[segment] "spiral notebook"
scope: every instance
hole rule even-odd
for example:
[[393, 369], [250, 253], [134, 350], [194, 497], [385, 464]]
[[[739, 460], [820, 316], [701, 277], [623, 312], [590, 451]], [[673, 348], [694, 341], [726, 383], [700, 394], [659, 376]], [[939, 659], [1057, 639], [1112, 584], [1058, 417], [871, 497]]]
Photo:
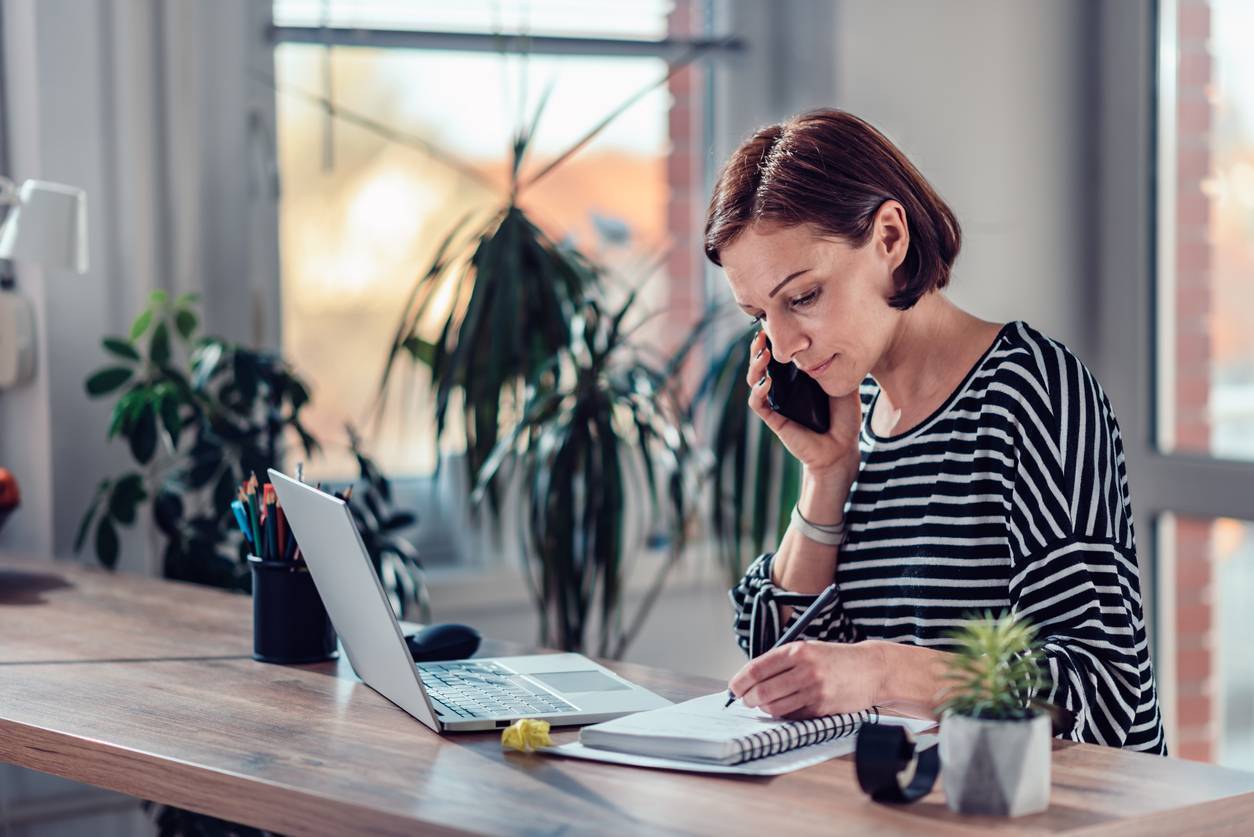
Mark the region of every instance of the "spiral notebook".
[[677, 704], [634, 714], [583, 728], [578, 742], [585, 747], [649, 757], [726, 765], [733, 765], [768, 757], [811, 745], [852, 735], [863, 723], [876, 723], [881, 719], [878, 709], [870, 708], [856, 713], [834, 715], [799, 721], [786, 721], [773, 718], [758, 709], [749, 709], [738, 701], [725, 709], [726, 693], [715, 693]]

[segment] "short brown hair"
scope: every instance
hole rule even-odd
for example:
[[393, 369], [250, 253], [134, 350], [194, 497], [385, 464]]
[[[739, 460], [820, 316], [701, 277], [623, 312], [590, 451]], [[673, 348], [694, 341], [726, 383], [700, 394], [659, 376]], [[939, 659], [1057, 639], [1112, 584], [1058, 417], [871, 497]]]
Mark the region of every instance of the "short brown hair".
[[733, 153], [718, 177], [707, 213], [704, 242], [706, 256], [721, 267], [720, 252], [746, 228], [762, 221], [788, 225], [812, 224], [822, 232], [860, 246], [868, 239], [876, 213], [886, 200], [896, 200], [904, 207], [910, 238], [907, 256], [902, 265], [906, 278], [889, 301], [894, 308], [909, 309], [926, 293], [946, 286], [961, 243], [961, 228], [953, 212], [897, 146], [864, 120], [838, 109], [819, 109], [758, 130]]

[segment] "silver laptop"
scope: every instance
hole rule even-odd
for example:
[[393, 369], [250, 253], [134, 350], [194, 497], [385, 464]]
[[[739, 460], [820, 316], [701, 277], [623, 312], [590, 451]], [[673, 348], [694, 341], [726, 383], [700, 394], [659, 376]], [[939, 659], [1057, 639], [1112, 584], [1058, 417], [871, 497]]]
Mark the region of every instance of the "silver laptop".
[[568, 653], [490, 658], [415, 664], [346, 502], [271, 469], [267, 472], [353, 669], [364, 682], [436, 732], [484, 730], [504, 727], [520, 717], [540, 718], [557, 725], [594, 723], [670, 704], [666, 699], [635, 685], [582, 655]]

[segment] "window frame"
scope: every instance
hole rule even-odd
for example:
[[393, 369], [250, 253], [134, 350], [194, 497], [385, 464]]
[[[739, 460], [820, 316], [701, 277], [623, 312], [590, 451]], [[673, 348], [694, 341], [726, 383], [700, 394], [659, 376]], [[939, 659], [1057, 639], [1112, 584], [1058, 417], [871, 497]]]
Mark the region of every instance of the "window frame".
[[1174, 76], [1168, 76], [1170, 94], [1159, 97], [1164, 75], [1175, 70], [1163, 63], [1165, 45], [1175, 43], [1175, 1], [1160, 0], [1152, 4], [1099, 4], [1094, 22], [1098, 31], [1096, 139], [1098, 222], [1094, 237], [1097, 296], [1095, 368], [1120, 420], [1139, 538], [1142, 585], [1159, 692], [1169, 739], [1173, 741], [1176, 721], [1175, 572], [1171, 516], [1254, 520], [1254, 506], [1249, 489], [1254, 483], [1254, 464], [1192, 452], [1164, 452], [1159, 442], [1158, 406], [1171, 392], [1160, 375], [1160, 353], [1174, 349], [1173, 309], [1162, 303], [1174, 256], [1171, 225], [1163, 225], [1164, 208], [1174, 195], [1174, 156], [1164, 171], [1159, 162], [1176, 151], [1170, 133], [1161, 130], [1175, 104]]

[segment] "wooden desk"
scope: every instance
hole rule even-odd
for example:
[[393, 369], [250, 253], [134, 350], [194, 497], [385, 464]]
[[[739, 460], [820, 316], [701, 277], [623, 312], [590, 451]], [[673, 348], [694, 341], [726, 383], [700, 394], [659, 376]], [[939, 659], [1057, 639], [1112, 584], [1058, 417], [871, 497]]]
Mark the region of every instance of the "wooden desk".
[[[1058, 833], [1173, 834], [1202, 827], [1243, 828], [1254, 814], [1254, 774], [1088, 745], [1055, 744], [1052, 804], [1046, 813], [1014, 820], [957, 817], [946, 810], [940, 788], [914, 806], [888, 807], [872, 803], [858, 790], [848, 757], [775, 779], [711, 777], [503, 753], [496, 733], [438, 737], [355, 679], [346, 662], [286, 668], [252, 661], [250, 600], [207, 588], [111, 574], [67, 565], [0, 560], [0, 760], [79, 781], [284, 833], [547, 832], [670, 832], [716, 834], [770, 833], [785, 823], [788, 833]], [[723, 683], [626, 664], [610, 664], [616, 671], [675, 700], [720, 689]], [[484, 653], [514, 652], [521, 649], [493, 642]]]

